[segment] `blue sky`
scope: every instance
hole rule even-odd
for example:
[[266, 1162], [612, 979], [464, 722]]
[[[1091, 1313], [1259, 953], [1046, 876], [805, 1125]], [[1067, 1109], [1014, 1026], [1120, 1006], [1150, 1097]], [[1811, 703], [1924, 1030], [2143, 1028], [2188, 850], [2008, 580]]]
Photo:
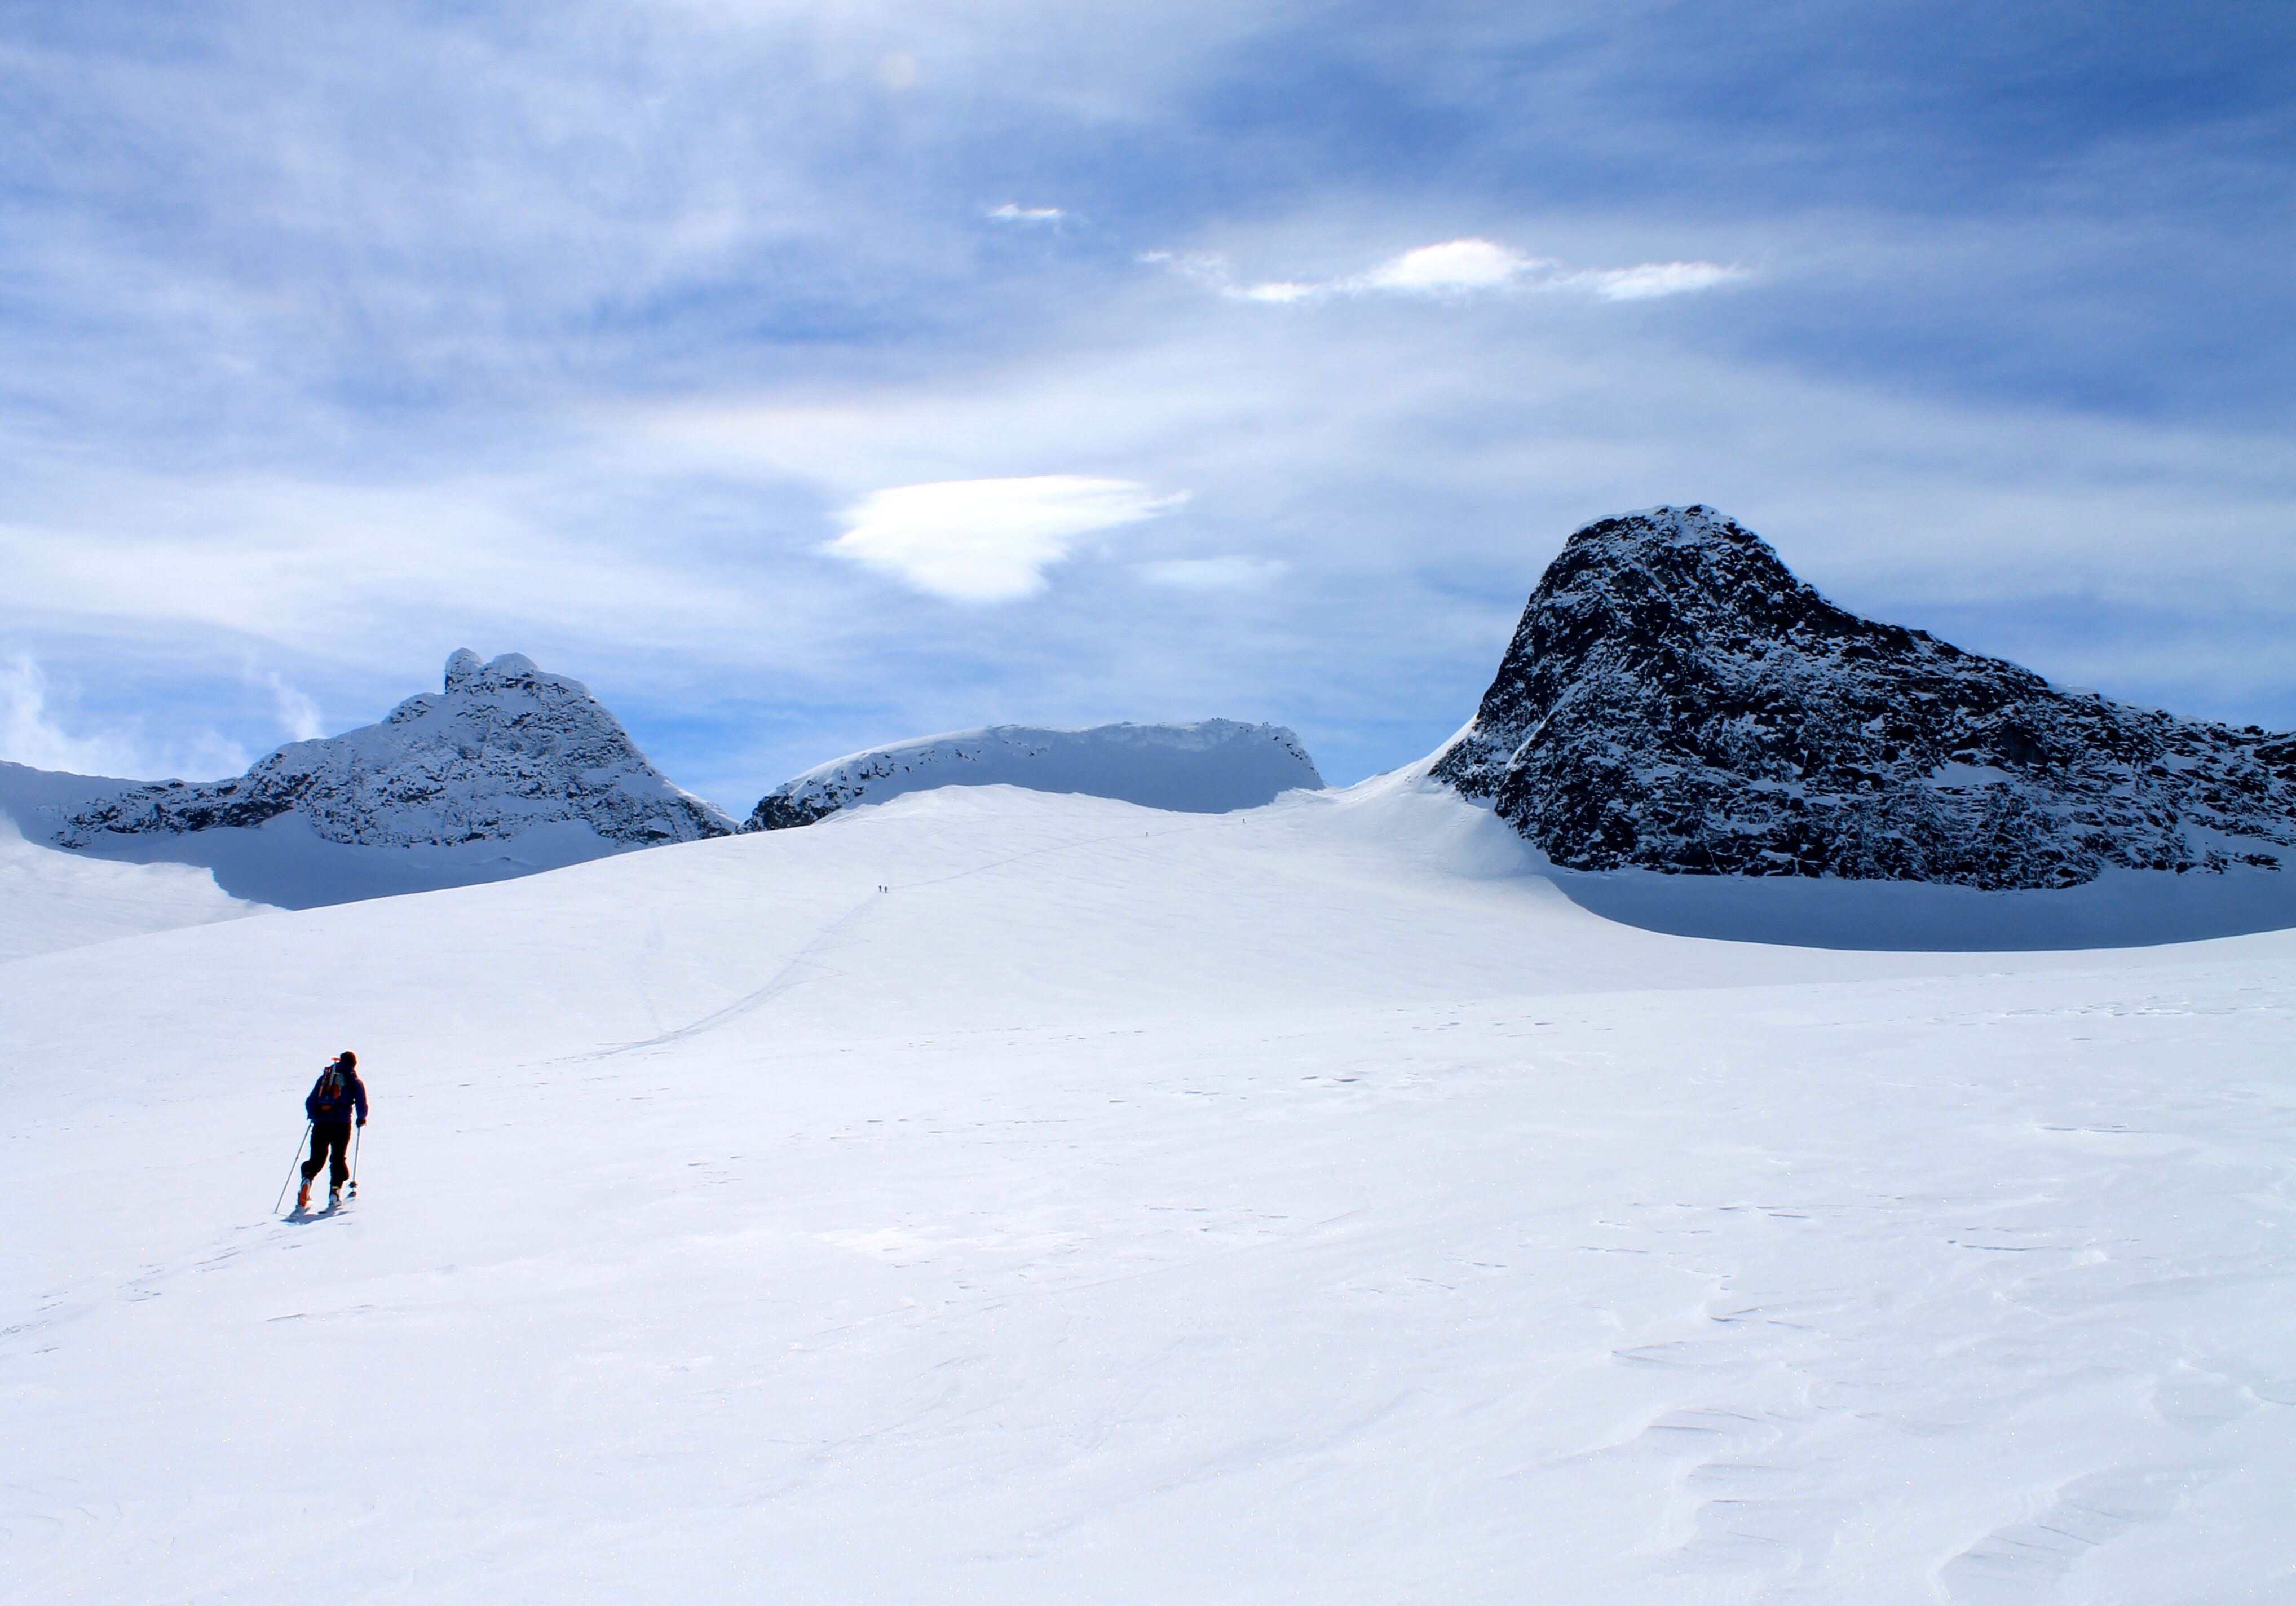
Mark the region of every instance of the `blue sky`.
[[1744, 520], [1837, 601], [2114, 695], [2244, 723], [2296, 726], [2296, 14], [2284, 5], [1983, 5], [757, 4], [674, 0], [552, 7], [226, 4], [0, 7], [0, 757], [121, 774], [220, 775], [285, 739], [367, 722], [435, 681], [449, 650], [517, 651], [589, 682], [681, 783], [737, 810], [786, 774], [854, 748], [957, 725], [1226, 717], [1289, 723], [1339, 781], [1417, 757], [1471, 713], [1537, 576], [1576, 524], [1624, 508], [1702, 499]]

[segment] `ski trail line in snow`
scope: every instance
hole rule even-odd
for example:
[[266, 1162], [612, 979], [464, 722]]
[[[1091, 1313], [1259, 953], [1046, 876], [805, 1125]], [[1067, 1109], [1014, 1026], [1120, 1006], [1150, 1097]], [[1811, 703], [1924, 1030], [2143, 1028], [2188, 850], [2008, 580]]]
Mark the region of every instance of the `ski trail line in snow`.
[[800, 970], [824, 970], [810, 958], [872, 905], [881, 895], [872, 892], [824, 928], [758, 988], [730, 1004], [685, 1026], [646, 1038], [572, 1056], [550, 1063], [575, 1063], [593, 1061], [644, 1049], [668, 1045], [717, 1028], [758, 1009], [808, 978], [797, 974]]
[[[883, 895], [873, 890], [819, 931], [758, 988], [726, 1005], [685, 1026], [646, 1038], [572, 1056], [548, 1063], [586, 1062], [676, 1043], [718, 1028], [756, 1011], [810, 978], [797, 975], [801, 969], [824, 971], [810, 958], [880, 901]], [[899, 892], [947, 884], [1000, 867], [1051, 854], [1130, 840], [1128, 832], [1050, 844], [937, 877], [890, 884], [890, 891]], [[1215, 829], [1209, 824], [1143, 833], [1143, 839]]]

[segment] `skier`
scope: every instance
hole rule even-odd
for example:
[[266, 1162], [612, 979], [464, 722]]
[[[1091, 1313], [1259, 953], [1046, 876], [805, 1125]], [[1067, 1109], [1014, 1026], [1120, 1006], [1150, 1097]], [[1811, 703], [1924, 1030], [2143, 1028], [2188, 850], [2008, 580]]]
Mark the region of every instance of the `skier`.
[[355, 1110], [357, 1127], [364, 1127], [368, 1113], [367, 1094], [356, 1071], [356, 1054], [348, 1049], [323, 1071], [306, 1100], [306, 1111], [312, 1123], [310, 1155], [301, 1167], [301, 1184], [296, 1209], [308, 1209], [313, 1183], [323, 1163], [330, 1163], [329, 1209], [340, 1207], [341, 1190], [348, 1172], [347, 1157], [351, 1134], [351, 1117]]

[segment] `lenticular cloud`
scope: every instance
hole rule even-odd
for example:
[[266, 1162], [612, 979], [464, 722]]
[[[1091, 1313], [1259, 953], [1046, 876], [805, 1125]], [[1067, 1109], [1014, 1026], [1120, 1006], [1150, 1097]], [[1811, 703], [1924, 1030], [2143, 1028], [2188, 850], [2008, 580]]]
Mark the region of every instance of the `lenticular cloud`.
[[1147, 519], [1177, 504], [1179, 496], [1160, 496], [1137, 482], [1068, 475], [935, 482], [878, 490], [844, 513], [849, 527], [824, 550], [927, 592], [964, 602], [1017, 600], [1044, 588], [1044, 569], [1067, 556], [1074, 544], [1087, 535]]
[[1640, 299], [1697, 291], [1746, 275], [1743, 267], [1702, 261], [1646, 263], [1620, 268], [1573, 269], [1553, 258], [1530, 255], [1487, 239], [1469, 237], [1414, 248], [1357, 275], [1324, 281], [1278, 280], [1242, 285], [1232, 283], [1223, 259], [1150, 252], [1143, 260], [1160, 262], [1211, 286], [1230, 299], [1267, 304], [1289, 304], [1333, 296], [1389, 295], [1456, 298], [1477, 293], [1512, 291], [1585, 291], [1604, 300]]
[[1347, 283], [1342, 288], [1423, 293], [1501, 288], [1530, 275], [1550, 273], [1558, 266], [1550, 259], [1530, 257], [1485, 239], [1467, 238], [1417, 248], [1390, 260], [1359, 279]]

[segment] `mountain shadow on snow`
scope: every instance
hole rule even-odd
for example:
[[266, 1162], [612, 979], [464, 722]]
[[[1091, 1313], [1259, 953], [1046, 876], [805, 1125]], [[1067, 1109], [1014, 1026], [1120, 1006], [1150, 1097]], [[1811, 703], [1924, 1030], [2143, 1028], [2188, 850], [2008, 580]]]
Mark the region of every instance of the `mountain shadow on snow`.
[[931, 736], [859, 752], [816, 767], [785, 783], [761, 799], [742, 829], [752, 832], [804, 827], [843, 809], [919, 791], [955, 785], [1010, 784], [1040, 791], [1098, 796], [1178, 812], [1222, 813], [1264, 805], [1288, 790], [1322, 790], [1324, 782], [1298, 736], [1285, 727], [1214, 719], [1191, 724], [1114, 725], [1078, 731], [1004, 725]]
[[1760, 537], [1711, 508], [1692, 504], [1603, 519], [1577, 530], [1541, 578], [1474, 720], [1434, 760], [1432, 777], [1483, 801], [1560, 866], [1593, 872], [1636, 867], [1673, 873], [1916, 881], [1989, 889], [2067, 888], [2089, 882], [2109, 867], [2220, 873], [2236, 865], [2276, 870], [2296, 839], [2296, 734], [2224, 726], [2054, 687], [2023, 668], [1840, 609], [1792, 575]]

